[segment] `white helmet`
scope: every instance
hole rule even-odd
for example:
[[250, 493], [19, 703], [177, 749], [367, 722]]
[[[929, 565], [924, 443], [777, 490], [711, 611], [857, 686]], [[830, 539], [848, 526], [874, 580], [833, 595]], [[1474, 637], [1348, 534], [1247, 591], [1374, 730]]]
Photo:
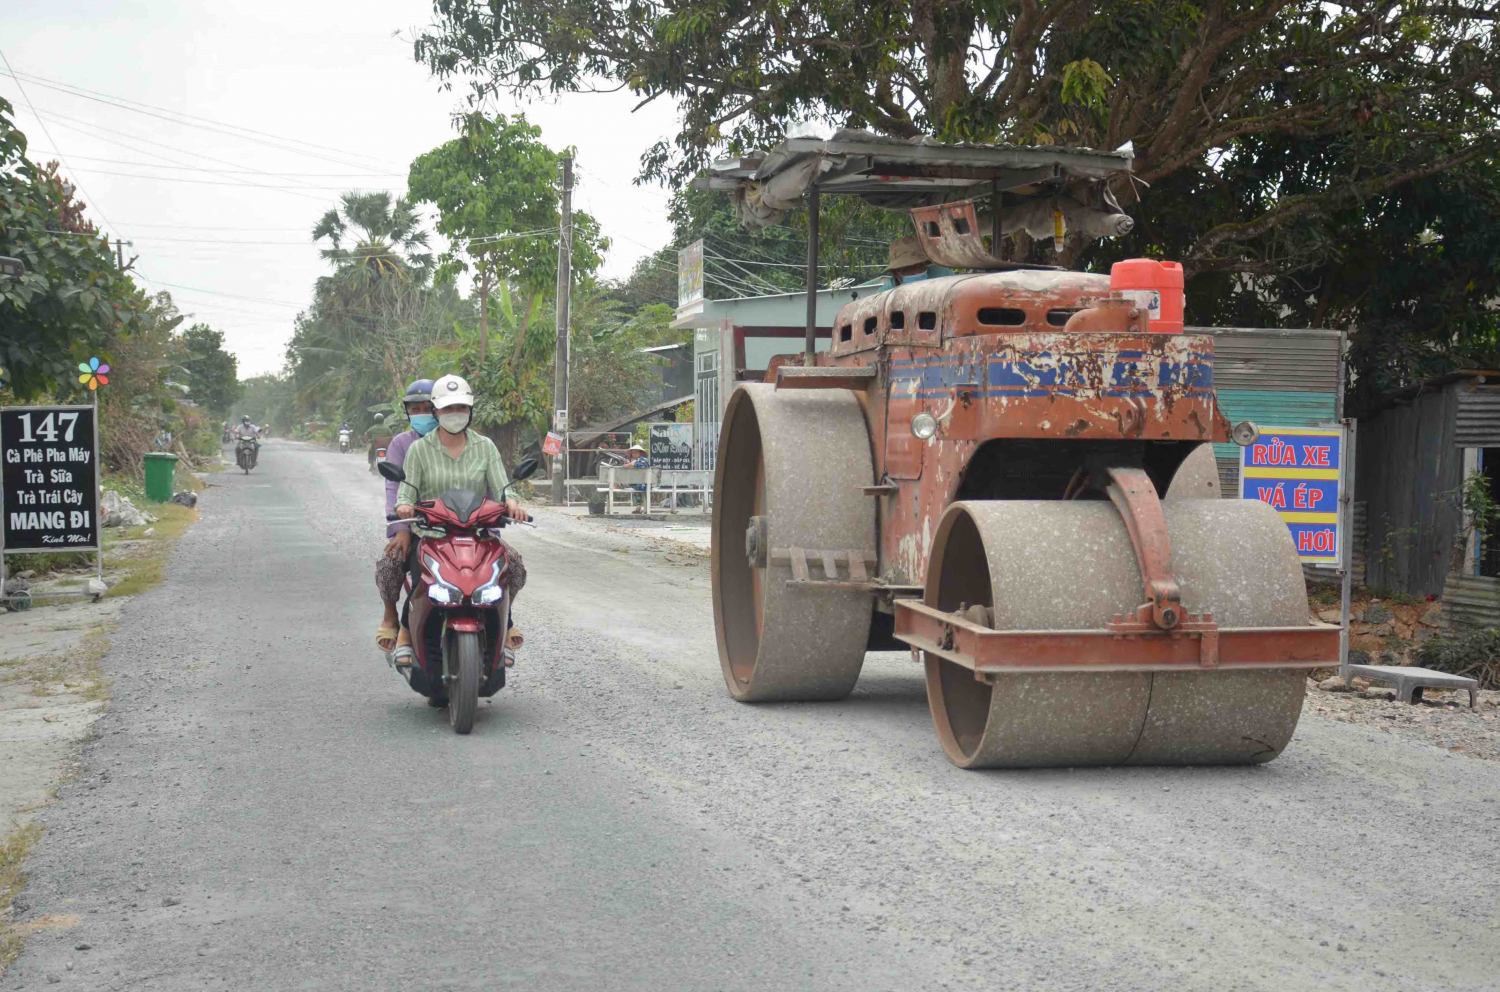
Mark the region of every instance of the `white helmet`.
[[470, 386], [463, 377], [450, 374], [438, 378], [432, 385], [432, 405], [435, 411], [440, 411], [450, 406], [459, 405], [473, 406], [474, 398]]

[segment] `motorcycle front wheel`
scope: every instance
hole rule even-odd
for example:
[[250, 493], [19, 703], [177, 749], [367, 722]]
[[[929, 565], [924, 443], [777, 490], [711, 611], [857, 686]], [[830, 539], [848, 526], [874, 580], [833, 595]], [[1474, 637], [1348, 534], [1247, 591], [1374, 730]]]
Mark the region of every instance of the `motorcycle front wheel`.
[[458, 632], [454, 636], [456, 678], [449, 691], [449, 708], [450, 724], [456, 734], [467, 734], [472, 730], [476, 710], [481, 669], [481, 639], [477, 632]]

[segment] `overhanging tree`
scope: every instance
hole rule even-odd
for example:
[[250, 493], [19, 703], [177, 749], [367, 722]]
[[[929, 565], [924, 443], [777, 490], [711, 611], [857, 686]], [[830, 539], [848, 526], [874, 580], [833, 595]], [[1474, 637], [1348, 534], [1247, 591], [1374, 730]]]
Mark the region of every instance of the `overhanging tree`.
[[[1182, 257], [1191, 271], [1273, 276], [1318, 260], [1320, 232], [1298, 222], [1345, 209], [1408, 182], [1494, 156], [1500, 59], [1492, 36], [1500, 2], [1453, 3], [1419, 0], [1330, 3], [1319, 0], [1014, 0], [908, 0], [876, 5], [839, 0], [664, 3], [612, 0], [435, 0], [436, 23], [416, 40], [415, 55], [443, 80], [474, 79], [474, 96], [589, 90], [611, 81], [649, 101], [668, 95], [683, 107], [682, 127], [673, 140], [655, 145], [643, 161], [643, 176], [681, 182], [721, 147], [734, 153], [776, 141], [789, 121], [812, 119], [910, 137], [1114, 147], [1133, 141], [1138, 178], [1157, 186], [1212, 187], [1231, 163], [1252, 174], [1260, 195], [1201, 205], [1191, 216]], [[1318, 144], [1325, 153], [1284, 189], [1285, 173], [1257, 174], [1255, 155], [1294, 142]]]

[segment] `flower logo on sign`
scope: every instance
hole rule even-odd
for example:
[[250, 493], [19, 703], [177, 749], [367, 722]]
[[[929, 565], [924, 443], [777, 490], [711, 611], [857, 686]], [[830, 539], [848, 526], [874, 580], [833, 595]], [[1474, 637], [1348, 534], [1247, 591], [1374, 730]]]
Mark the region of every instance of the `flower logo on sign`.
[[88, 363], [80, 363], [78, 367], [81, 374], [78, 380], [81, 384], [86, 384], [91, 391], [97, 390], [100, 385], [107, 385], [109, 381], [107, 374], [110, 370], [110, 365], [101, 363], [97, 357], [91, 357]]

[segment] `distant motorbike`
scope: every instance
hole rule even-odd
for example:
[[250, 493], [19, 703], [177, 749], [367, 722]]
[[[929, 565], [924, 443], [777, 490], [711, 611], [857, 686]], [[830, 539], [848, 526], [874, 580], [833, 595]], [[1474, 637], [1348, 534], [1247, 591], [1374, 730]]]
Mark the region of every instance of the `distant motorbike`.
[[[449, 490], [436, 498], [418, 500], [411, 529], [418, 542], [419, 576], [427, 596], [411, 596], [413, 577], [407, 574], [408, 624], [416, 656], [414, 665], [397, 667], [391, 655], [386, 657], [415, 691], [434, 700], [447, 702], [453, 732], [466, 735], [472, 729], [478, 698], [492, 696], [505, 685], [504, 643], [509, 626], [510, 602], [505, 593], [512, 554], [501, 538], [501, 529], [516, 522], [507, 514], [502, 491], [499, 501], [483, 498], [470, 490]], [[513, 481], [528, 479], [539, 468], [536, 458], [526, 458], [514, 468]], [[381, 476], [400, 483], [406, 479], [402, 468], [383, 460], [378, 463]], [[402, 519], [392, 513], [387, 520]]]
[[351, 449], [351, 441], [349, 432], [345, 431], [341, 431], [339, 437], [339, 449], [341, 453], [348, 453]]
[[378, 463], [385, 460], [387, 453], [387, 447], [372, 447], [369, 462], [369, 470], [373, 473], [378, 474]]
[[236, 463], [246, 475], [255, 466], [258, 458], [258, 449], [256, 441], [250, 438], [240, 438], [236, 445]]

